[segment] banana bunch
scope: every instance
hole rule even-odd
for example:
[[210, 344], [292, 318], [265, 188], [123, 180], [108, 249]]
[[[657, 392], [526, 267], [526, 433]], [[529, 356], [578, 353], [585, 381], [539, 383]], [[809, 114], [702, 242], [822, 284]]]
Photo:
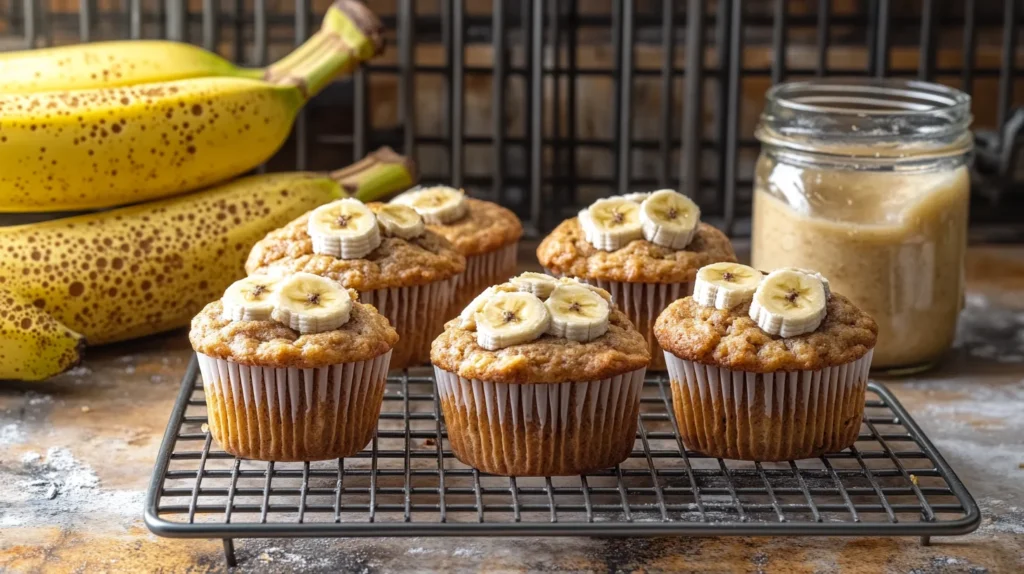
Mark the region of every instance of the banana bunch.
[[477, 332], [478, 345], [484, 349], [495, 350], [535, 340], [545, 334], [578, 342], [589, 342], [602, 336], [608, 331], [611, 308], [611, 297], [605, 290], [568, 278], [557, 279], [536, 273], [527, 272], [504, 284], [490, 287], [478, 296], [460, 313], [459, 319], [461, 328]]
[[632, 193], [617, 197], [599, 200], [580, 212], [578, 218], [586, 240], [599, 250], [612, 251], [620, 249], [635, 240], [644, 239], [657, 245], [677, 250], [685, 248], [692, 240], [697, 230], [700, 217], [700, 209], [691, 199], [677, 192], [665, 189], [649, 193]]
[[[244, 262], [252, 245], [270, 231], [323, 204], [353, 195], [375, 197], [403, 190], [414, 183], [408, 161], [389, 150], [379, 151], [350, 167], [330, 174], [288, 173], [248, 177], [188, 195], [104, 212], [0, 229], [0, 379], [39, 380], [58, 373], [79, 362], [83, 345], [115, 342], [184, 326], [207, 302], [219, 298], [233, 281], [244, 276]], [[228, 307], [233, 318], [262, 318], [275, 309], [262, 302], [263, 294], [286, 291], [274, 282], [263, 279], [237, 287], [236, 300], [254, 300]], [[321, 325], [316, 317], [311, 324]]]
[[8, 56], [0, 61], [0, 212], [38, 212], [84, 210], [130, 204], [200, 189], [249, 171], [270, 158], [286, 140], [299, 109], [334, 79], [382, 50], [381, 23], [365, 6], [354, 0], [336, 0], [326, 13], [321, 29], [291, 54], [260, 73], [236, 69], [210, 55], [177, 44], [164, 55], [165, 43], [94, 45]]
[[817, 272], [795, 268], [782, 268], [766, 275], [757, 270], [743, 264], [722, 262], [705, 266], [698, 271], [694, 285], [693, 299], [704, 307], [726, 310], [750, 302], [748, 315], [766, 333], [783, 337], [792, 337], [812, 332], [818, 328], [826, 316], [828, 299], [831, 295], [827, 280]]
[[266, 71], [262, 69], [248, 69], [238, 67], [222, 57], [190, 44], [161, 40], [137, 40], [104, 42], [4, 53], [0, 55], [0, 92], [6, 94], [121, 87], [139, 84], [170, 81], [204, 77], [234, 77], [262, 79]]

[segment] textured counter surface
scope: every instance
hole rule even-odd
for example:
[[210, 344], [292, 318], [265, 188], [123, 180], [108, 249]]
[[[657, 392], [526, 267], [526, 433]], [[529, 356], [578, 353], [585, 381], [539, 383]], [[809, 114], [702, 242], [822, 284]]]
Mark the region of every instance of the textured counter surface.
[[[573, 571], [830, 572], [1012, 572], [1024, 570], [1024, 248], [973, 248], [968, 266], [969, 292], [957, 347], [937, 370], [911, 378], [885, 381], [971, 490], [983, 510], [983, 525], [972, 535], [948, 539], [935, 538], [931, 547], [920, 546], [916, 538], [705, 538], [605, 539], [583, 538], [241, 540], [235, 546], [242, 571], [378, 571], [401, 570]], [[183, 331], [92, 350], [84, 366], [43, 384], [0, 383], [0, 571], [114, 572], [131, 571], [199, 572], [227, 570], [219, 541], [161, 539], [149, 533], [142, 522], [143, 498], [159, 443], [191, 352]]]

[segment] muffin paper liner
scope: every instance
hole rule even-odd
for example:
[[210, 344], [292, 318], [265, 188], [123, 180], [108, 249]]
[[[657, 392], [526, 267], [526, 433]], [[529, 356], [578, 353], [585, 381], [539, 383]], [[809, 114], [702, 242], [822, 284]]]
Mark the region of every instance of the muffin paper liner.
[[240, 457], [268, 461], [299, 461], [332, 459], [350, 456], [360, 451], [372, 439], [381, 409], [391, 351], [372, 359], [308, 369], [247, 366], [197, 353], [208, 411], [208, 427], [213, 437], [226, 452]]
[[614, 466], [628, 457], [634, 445], [645, 368], [592, 382], [540, 383], [533, 384], [497, 383], [460, 377], [435, 366], [439, 396], [452, 450], [459, 460], [473, 467], [492, 474], [519, 476], [574, 475]]
[[[612, 296], [614, 304], [624, 313], [648, 342], [651, 355], [650, 371], [664, 371], [666, 367], [662, 349], [656, 339], [653, 330], [656, 319], [667, 306], [678, 299], [691, 295], [693, 291], [693, 282], [659, 284], [655, 283], [631, 283], [590, 279], [579, 276], [579, 280], [599, 287], [609, 292]], [[560, 275], [547, 269], [548, 274], [555, 276]]]
[[466, 257], [466, 270], [457, 276], [453, 303], [447, 315], [449, 319], [457, 315], [480, 293], [488, 287], [505, 282], [516, 273], [518, 242], [485, 253]]
[[378, 312], [387, 318], [391, 325], [398, 333], [400, 338], [393, 350], [391, 369], [399, 369], [411, 366], [429, 363], [430, 345], [433, 339], [441, 333], [446, 320], [445, 311], [450, 307], [456, 277], [417, 286], [373, 290], [360, 293], [360, 301], [377, 307]]
[[670, 353], [665, 354], [671, 385], [673, 409], [681, 437], [686, 447], [716, 457], [745, 460], [780, 461], [816, 457], [826, 453], [840, 451], [854, 444], [859, 433], [864, 410], [864, 398], [873, 351], [869, 351], [864, 357], [848, 363], [823, 369], [760, 374], [738, 371], [681, 359]]

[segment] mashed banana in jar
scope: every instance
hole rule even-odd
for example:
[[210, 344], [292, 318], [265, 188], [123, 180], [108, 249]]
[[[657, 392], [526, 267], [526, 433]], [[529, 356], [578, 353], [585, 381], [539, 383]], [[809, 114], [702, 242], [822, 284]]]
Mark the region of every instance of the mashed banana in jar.
[[871, 368], [903, 373], [933, 365], [952, 344], [963, 299], [970, 184], [968, 165], [973, 149], [969, 95], [941, 85], [909, 80], [836, 78], [781, 84], [769, 89], [756, 134], [763, 147], [755, 169], [752, 232], [752, 264], [765, 272], [781, 267], [809, 268], [824, 274], [835, 291], [844, 294], [876, 320], [880, 329]]
[[969, 174], [966, 166], [935, 172], [909, 173], [810, 168], [778, 163], [764, 154], [758, 162], [753, 213], [752, 261], [756, 268], [768, 270], [789, 265], [817, 270], [828, 278], [834, 290], [843, 294], [874, 318], [879, 326], [879, 340], [873, 360], [874, 368], [895, 368], [929, 364], [937, 359], [952, 343], [963, 296], [963, 263], [966, 244], [969, 189]]

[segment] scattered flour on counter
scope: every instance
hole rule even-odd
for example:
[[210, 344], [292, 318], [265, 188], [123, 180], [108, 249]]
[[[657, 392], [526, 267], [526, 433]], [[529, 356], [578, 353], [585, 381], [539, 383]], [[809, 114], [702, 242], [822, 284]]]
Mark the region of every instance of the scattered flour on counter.
[[24, 442], [25, 438], [24, 432], [18, 423], [11, 423], [0, 427], [0, 445], [10, 445]]
[[78, 378], [84, 377], [92, 374], [92, 370], [86, 366], [83, 365], [72, 368], [64, 373], [62, 375]]
[[93, 470], [76, 459], [67, 448], [52, 447], [44, 455], [34, 452], [25, 453], [17, 463], [7, 462], [0, 469], [0, 508], [4, 509], [0, 516], [0, 526], [80, 526], [91, 514], [114, 515], [135, 521], [141, 516], [144, 493], [135, 491], [101, 489], [99, 479]]

